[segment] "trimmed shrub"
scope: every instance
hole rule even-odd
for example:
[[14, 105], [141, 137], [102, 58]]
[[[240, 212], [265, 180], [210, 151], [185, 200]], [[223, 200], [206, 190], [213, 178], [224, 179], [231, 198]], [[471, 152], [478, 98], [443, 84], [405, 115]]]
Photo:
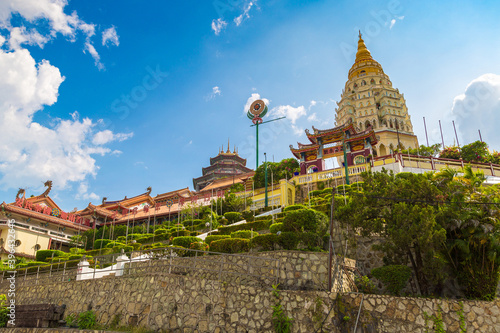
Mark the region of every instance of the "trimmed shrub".
[[38, 261], [41, 262], [45, 262], [47, 258], [51, 258], [52, 256], [57, 257], [65, 256], [66, 254], [65, 252], [58, 250], [38, 250], [35, 257], [37, 262]]
[[246, 220], [247, 221], [252, 221], [254, 216], [253, 212], [251, 211], [243, 211], [242, 213], [241, 211], [242, 218]]
[[109, 239], [98, 239], [94, 241], [93, 249], [98, 249], [106, 247], [107, 244], [113, 241]]
[[304, 209], [308, 208], [304, 205], [300, 204], [294, 204], [296, 205], [291, 205], [284, 208], [283, 211], [284, 212], [288, 212], [296, 210]]
[[126, 239], [126, 237], [124, 236], [120, 236], [116, 238], [116, 241], [121, 243], [125, 243]]
[[263, 221], [258, 221], [249, 223], [245, 223], [233, 226], [219, 227], [218, 232], [217, 234], [222, 235], [229, 235], [233, 232], [240, 230], [251, 230], [253, 229], [255, 231], [264, 230], [268, 229], [272, 222], [271, 220], [265, 220]]
[[191, 236], [181, 236], [179, 237], [174, 237], [172, 241], [172, 245], [175, 246], [180, 246], [185, 248], [189, 248], [191, 244], [191, 243], [198, 242], [203, 242], [203, 240], [197, 237]]
[[272, 234], [264, 234], [255, 236], [255, 237], [250, 240], [250, 244], [251, 248], [257, 248], [257, 250], [270, 251], [275, 250], [278, 239], [278, 235], [270, 233]]
[[382, 282], [387, 290], [391, 295], [399, 296], [401, 291], [407, 284], [411, 276], [411, 271], [410, 267], [403, 265], [388, 265], [372, 269], [371, 274], [376, 278]]
[[171, 228], [170, 233], [172, 238], [173, 235], [173, 237], [190, 236], [190, 231], [183, 229], [178, 229], [174, 231], [173, 232]]
[[[116, 241], [112, 241], [114, 242], [109, 242], [106, 246], [106, 248], [112, 248], [116, 246], [125, 246], [125, 243], [120, 242]], [[98, 250], [100, 249], [96, 249], [94, 250]]]
[[266, 215], [264, 216], [260, 216], [255, 218], [255, 221], [263, 221], [272, 220], [272, 215]]
[[[209, 247], [210, 246], [206, 243], [202, 241], [203, 242], [197, 242], [191, 243], [189, 248], [194, 250], [207, 251], [208, 251]], [[200, 255], [199, 252], [198, 255]]]
[[283, 223], [276, 223], [272, 224], [269, 228], [270, 232], [274, 234], [275, 234], [279, 231], [284, 231], [282, 230], [283, 228]]
[[104, 248], [102, 249], [90, 250], [85, 253], [86, 256], [89, 257], [95, 256], [102, 255], [112, 254], [113, 252], [112, 248]]
[[239, 230], [241, 231], [236, 231], [231, 233], [230, 237], [233, 238], [238, 238], [249, 239], [258, 234], [257, 232], [253, 232], [249, 230]]
[[288, 250], [296, 250], [300, 240], [300, 235], [299, 233], [291, 232], [282, 232], [278, 237], [277, 239], [278, 243], [283, 249]]
[[164, 228], [158, 228], [160, 229], [156, 229], [154, 232], [155, 235], [166, 233], [168, 232], [168, 230]]
[[337, 188], [337, 194], [342, 195], [344, 195], [344, 191], [347, 195], [350, 191], [351, 187], [351, 185], [343, 184], [344, 185], [339, 185]]
[[328, 226], [328, 218], [324, 213], [316, 211], [312, 209], [302, 209], [298, 210], [295, 210], [287, 213], [283, 223], [283, 232], [310, 232], [315, 233], [319, 235], [323, 235], [326, 231]]
[[223, 239], [211, 242], [210, 247], [210, 251], [216, 252], [227, 253], [237, 253], [248, 252], [250, 248], [250, 240], [246, 239], [236, 238], [226, 238], [228, 239]]
[[330, 187], [328, 188], [326, 188], [322, 190], [322, 194], [325, 195], [332, 194], [332, 190], [334, 190]]
[[224, 218], [226, 219], [231, 223], [237, 222], [242, 220], [242, 218], [241, 213], [237, 212], [228, 212], [224, 213]]
[[83, 256], [83, 254], [73, 254], [75, 255], [70, 255], [68, 259], [71, 260], [80, 260]]
[[208, 235], [207, 237], [206, 235], [205, 241], [207, 244], [211, 244], [212, 241], [214, 241], [222, 239], [231, 238], [231, 236], [229, 235]]
[[323, 194], [323, 191], [321, 190], [314, 190], [309, 192], [310, 197], [312, 197], [319, 196]]

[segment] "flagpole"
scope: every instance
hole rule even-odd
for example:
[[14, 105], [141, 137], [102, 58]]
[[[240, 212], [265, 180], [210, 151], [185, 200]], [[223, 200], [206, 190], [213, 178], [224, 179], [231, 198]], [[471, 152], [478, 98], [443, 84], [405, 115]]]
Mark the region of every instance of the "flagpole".
[[445, 148], [444, 143], [443, 135], [442, 131], [441, 122], [439, 119], [439, 124], [441, 136], [442, 141], [443, 149]]
[[[429, 144], [427, 131], [425, 119], [425, 117], [423, 117], [424, 126], [425, 132], [426, 137], [427, 147], [429, 147]], [[444, 150], [444, 147], [443, 148]]]

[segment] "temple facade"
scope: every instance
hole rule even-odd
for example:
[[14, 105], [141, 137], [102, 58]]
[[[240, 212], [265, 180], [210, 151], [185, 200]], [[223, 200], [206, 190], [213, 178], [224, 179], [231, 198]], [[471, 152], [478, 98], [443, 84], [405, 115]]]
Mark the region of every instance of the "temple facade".
[[290, 147], [292, 153], [300, 162], [300, 174], [308, 174], [325, 170], [325, 159], [335, 157], [342, 163], [346, 160], [348, 165], [364, 164], [368, 162], [373, 155], [373, 148], [377, 143], [376, 135], [370, 125], [365, 131], [358, 132], [353, 123], [349, 123], [330, 129], [320, 130], [313, 127], [313, 133], [310, 133], [308, 129], [304, 130], [310, 142], [309, 144], [298, 143], [298, 148]]
[[414, 134], [411, 120], [404, 97], [397, 88], [394, 88], [388, 75], [384, 73], [382, 66], [372, 57], [364, 42], [360, 33], [355, 61], [348, 73], [348, 78], [335, 111], [335, 121], [336, 127], [353, 123], [357, 131], [363, 131], [371, 126], [376, 134], [378, 144], [372, 148], [375, 156], [389, 155], [397, 149], [417, 148], [418, 144], [417, 138]]
[[75, 246], [71, 237], [81, 234], [92, 227], [90, 219], [82, 217], [75, 212], [64, 212], [48, 195], [53, 184], [49, 181], [45, 184], [49, 188], [41, 195], [25, 198], [25, 191], [21, 189], [18, 193], [13, 203], [6, 203], [4, 202], [0, 204], [0, 257], [2, 260], [8, 258], [9, 250], [13, 244], [16, 257], [23, 257], [34, 260], [37, 250], [57, 249], [68, 251], [71, 246]]
[[222, 148], [217, 156], [210, 159], [210, 166], [202, 168], [202, 176], [197, 178], [193, 178], [194, 191], [200, 191], [213, 182], [218, 179], [227, 178], [229, 179], [247, 173], [253, 172], [253, 170], [246, 167], [246, 159], [241, 158], [235, 148], [232, 153], [229, 148], [229, 140], [228, 143], [228, 147], [226, 151]]

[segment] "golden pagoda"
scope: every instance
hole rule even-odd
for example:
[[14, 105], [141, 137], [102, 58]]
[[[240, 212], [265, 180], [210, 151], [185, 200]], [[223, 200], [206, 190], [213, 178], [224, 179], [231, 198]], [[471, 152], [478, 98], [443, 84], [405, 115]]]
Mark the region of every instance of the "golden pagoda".
[[358, 131], [366, 130], [371, 126], [375, 132], [378, 143], [373, 149], [374, 155], [381, 156], [390, 154], [397, 149], [417, 148], [418, 142], [417, 138], [414, 134], [410, 116], [407, 109], [404, 97], [397, 88], [393, 87], [389, 77], [385, 74], [381, 65], [373, 59], [363, 40], [360, 31], [355, 62], [349, 71], [347, 81], [341, 95], [341, 99], [337, 104], [335, 119], [336, 126], [353, 123]]

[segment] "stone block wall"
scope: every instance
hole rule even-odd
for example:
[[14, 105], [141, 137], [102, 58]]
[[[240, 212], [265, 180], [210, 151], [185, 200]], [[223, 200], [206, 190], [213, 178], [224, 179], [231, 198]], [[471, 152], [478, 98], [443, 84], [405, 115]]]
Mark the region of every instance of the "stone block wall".
[[[21, 304], [50, 303], [67, 305], [66, 314], [80, 312], [92, 309], [96, 312], [98, 321], [102, 324], [109, 324], [118, 318], [121, 325], [141, 326], [155, 331], [174, 332], [272, 332], [272, 307], [277, 301], [270, 287], [261, 288], [183, 276], [152, 274], [150, 275], [116, 277], [45, 285], [19, 287], [16, 294], [16, 303]], [[432, 319], [426, 321], [425, 312], [430, 316], [442, 315], [445, 331], [458, 333], [460, 303], [456, 301], [354, 294], [345, 293], [339, 298], [337, 294], [318, 291], [297, 291], [281, 290], [280, 300], [285, 314], [293, 319], [293, 332], [313, 332], [322, 328], [324, 332], [426, 332], [433, 323]], [[500, 299], [493, 302], [463, 301], [464, 322], [468, 332], [488, 333], [500, 332]], [[357, 315], [360, 308], [360, 320], [356, 326]]]

